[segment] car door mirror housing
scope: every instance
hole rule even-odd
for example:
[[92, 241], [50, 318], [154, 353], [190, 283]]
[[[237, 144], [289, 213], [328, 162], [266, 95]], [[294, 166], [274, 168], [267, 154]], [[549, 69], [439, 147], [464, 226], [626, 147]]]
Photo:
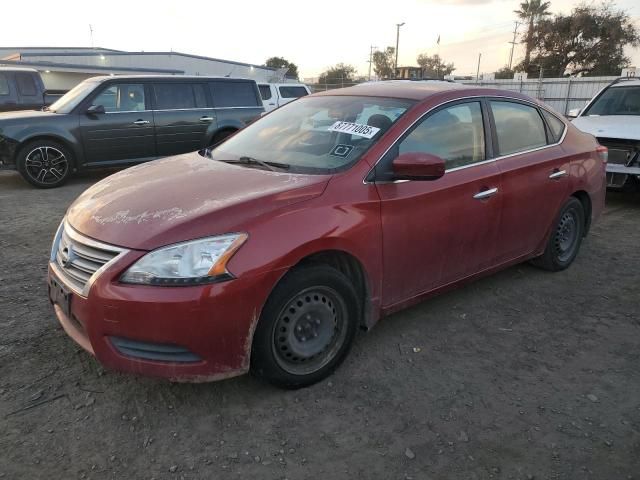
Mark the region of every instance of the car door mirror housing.
[[442, 177], [445, 172], [445, 163], [443, 159], [435, 155], [421, 152], [407, 152], [401, 154], [393, 160], [392, 165], [394, 179], [399, 180], [435, 180]]
[[582, 109], [580, 108], [569, 109], [567, 116], [569, 118], [575, 118], [579, 116], [581, 112]]
[[91, 105], [85, 112], [89, 115], [93, 115], [104, 114], [106, 113], [105, 109], [103, 105]]

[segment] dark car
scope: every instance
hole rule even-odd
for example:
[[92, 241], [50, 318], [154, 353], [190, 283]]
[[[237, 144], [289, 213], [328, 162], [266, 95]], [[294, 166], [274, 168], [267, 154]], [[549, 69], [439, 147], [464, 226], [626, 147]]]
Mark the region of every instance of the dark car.
[[523, 95], [502, 90], [463, 88], [442, 81], [427, 84], [371, 85], [336, 90], [301, 98], [268, 114], [213, 149], [169, 158], [120, 172], [92, 186], [71, 205], [55, 237], [49, 264], [49, 294], [62, 327], [77, 343], [111, 369], [183, 380], [202, 381], [226, 378], [250, 371], [279, 385], [297, 388], [323, 379], [345, 358], [358, 327], [370, 328], [382, 317], [470, 280], [527, 260], [553, 272], [571, 265], [591, 224], [604, 208], [606, 148], [543, 105]]
[[194, 151], [217, 143], [261, 115], [264, 111], [258, 88], [254, 80], [204, 77], [121, 76], [117, 77], [97, 77], [85, 80], [44, 111], [16, 112], [0, 114], [0, 168], [17, 168], [24, 178], [36, 187], [46, 188], [57, 187], [65, 182], [73, 171], [91, 168], [133, 164], [171, 155]]
[[38, 71], [34, 69], [15, 67], [0, 67], [0, 112], [23, 110], [37, 110], [58, 100], [65, 92], [57, 90], [47, 90]]

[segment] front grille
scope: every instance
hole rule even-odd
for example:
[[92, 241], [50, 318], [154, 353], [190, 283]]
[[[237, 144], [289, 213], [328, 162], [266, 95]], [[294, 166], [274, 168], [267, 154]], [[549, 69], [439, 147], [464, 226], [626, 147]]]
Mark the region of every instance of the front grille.
[[637, 160], [638, 153], [640, 150], [640, 142], [621, 139], [607, 138], [598, 137], [597, 139], [600, 144], [608, 148], [608, 163], [628, 166]]
[[60, 233], [55, 252], [55, 262], [62, 280], [67, 286], [80, 295], [86, 296], [91, 278], [97, 271], [125, 250], [120, 248], [97, 242], [81, 235], [65, 224]]

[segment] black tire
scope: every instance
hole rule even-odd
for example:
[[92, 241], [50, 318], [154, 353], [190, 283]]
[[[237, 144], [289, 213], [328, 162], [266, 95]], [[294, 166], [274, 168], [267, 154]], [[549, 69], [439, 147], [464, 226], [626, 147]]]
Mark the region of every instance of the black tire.
[[560, 271], [569, 267], [577, 255], [581, 245], [585, 232], [585, 212], [582, 204], [576, 197], [571, 197], [562, 207], [557, 217], [551, 234], [544, 252], [540, 257], [533, 259], [531, 263], [536, 266], [549, 271]]
[[43, 139], [30, 142], [21, 149], [16, 160], [18, 170], [24, 179], [35, 187], [42, 188], [55, 188], [64, 184], [68, 179], [71, 174], [74, 163], [74, 159], [69, 149], [59, 143], [52, 140]]
[[258, 323], [253, 339], [251, 359], [251, 373], [281, 387], [292, 389], [308, 386], [328, 377], [342, 362], [350, 350], [360, 318], [360, 310], [357, 293], [349, 280], [338, 270], [326, 265], [313, 265], [296, 269], [287, 274], [276, 287], [268, 299]]

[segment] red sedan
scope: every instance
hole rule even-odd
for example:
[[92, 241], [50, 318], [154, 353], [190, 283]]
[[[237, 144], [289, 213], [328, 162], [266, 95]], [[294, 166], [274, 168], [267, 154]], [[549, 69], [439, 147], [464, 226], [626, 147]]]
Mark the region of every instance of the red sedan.
[[251, 372], [281, 386], [295, 388], [315, 383], [330, 374], [346, 357], [358, 327], [371, 328], [381, 317], [418, 302], [431, 295], [525, 260], [551, 271], [566, 269], [575, 259], [583, 238], [604, 207], [607, 150], [547, 107], [521, 94], [437, 82], [390, 84], [384, 82], [322, 93], [303, 98], [270, 113], [213, 149], [159, 160], [122, 171], [90, 187], [70, 207], [55, 236], [49, 266], [49, 293], [59, 321], [70, 336], [108, 368], [183, 381], [209, 381]]

